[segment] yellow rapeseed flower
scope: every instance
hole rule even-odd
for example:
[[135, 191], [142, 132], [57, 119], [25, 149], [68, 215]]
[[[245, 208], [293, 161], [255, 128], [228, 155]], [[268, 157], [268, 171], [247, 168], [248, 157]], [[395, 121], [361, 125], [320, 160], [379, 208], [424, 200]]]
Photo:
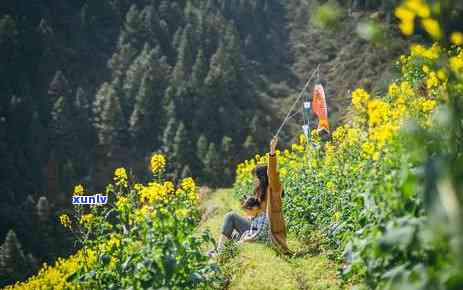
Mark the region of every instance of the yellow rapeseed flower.
[[189, 214], [190, 213], [188, 209], [182, 208], [183, 209], [178, 209], [175, 211], [175, 215], [180, 218], [182, 219], [187, 217]]
[[165, 168], [166, 160], [165, 156], [161, 154], [154, 154], [151, 158], [150, 164], [152, 172], [155, 173], [156, 173], [164, 169]]
[[59, 216], [60, 222], [63, 226], [67, 228], [71, 228], [71, 221], [68, 215], [67, 214], [63, 214]]
[[444, 69], [439, 69], [437, 73], [437, 77], [442, 81], [445, 83], [446, 81], [447, 83], [448, 78], [447, 74]]
[[92, 222], [94, 218], [93, 214], [89, 213], [89, 214], [82, 215], [80, 219], [79, 223], [85, 225], [83, 226], [88, 226]]
[[167, 193], [173, 193], [174, 191], [174, 186], [172, 182], [170, 181], [165, 181], [163, 185], [164, 187], [164, 191]]
[[429, 48], [427, 48], [422, 45], [414, 43], [410, 46], [411, 56], [420, 56], [429, 59], [433, 60], [438, 58], [440, 55], [441, 51], [441, 47], [437, 43], [433, 44], [434, 45]]
[[399, 89], [398, 85], [394, 82], [393, 83], [389, 85], [388, 90], [388, 94], [392, 96], [396, 96], [398, 94], [399, 90]]
[[128, 180], [127, 174], [125, 168], [121, 167], [115, 170], [114, 177], [113, 179], [116, 183], [116, 185], [121, 185], [125, 187], [127, 187], [127, 178]]
[[395, 10], [395, 16], [400, 19], [400, 22], [399, 27], [403, 34], [408, 35], [409, 35], [413, 34], [414, 30], [414, 21], [416, 16], [414, 12], [410, 10], [403, 6], [398, 6]]
[[406, 7], [415, 13], [420, 17], [422, 18], [426, 18], [430, 16], [430, 12], [431, 12], [429, 7], [426, 3], [421, 0], [408, 0], [404, 3]]
[[431, 89], [437, 87], [439, 84], [439, 80], [436, 73], [435, 72], [431, 72], [429, 75], [429, 76], [426, 81], [426, 85], [428, 89]]
[[429, 99], [421, 102], [421, 107], [424, 112], [428, 112], [433, 110], [437, 105], [437, 102], [434, 100], [429, 100]]
[[435, 19], [429, 18], [425, 18], [421, 20], [421, 22], [423, 27], [428, 34], [435, 39], [440, 39], [442, 36], [442, 31], [441, 31], [439, 23]]
[[129, 202], [127, 197], [123, 196], [119, 196], [116, 203], [116, 206], [118, 210], [122, 210], [128, 203]]
[[370, 97], [370, 96], [364, 89], [360, 88], [359, 88], [352, 92], [352, 104], [356, 110], [360, 112], [363, 111], [364, 111], [366, 105]]
[[463, 49], [458, 55], [450, 58], [449, 61], [449, 65], [452, 71], [453, 71], [458, 74], [462, 73], [463, 71]]
[[362, 148], [363, 152], [367, 154], [368, 155], [373, 155], [375, 151], [375, 147], [372, 143], [368, 142], [363, 144], [362, 143]]
[[74, 190], [73, 194], [76, 195], [80, 195], [84, 192], [84, 188], [83, 185], [79, 184], [80, 185], [76, 185], [74, 188]]
[[450, 36], [450, 41], [451, 39], [452, 44], [458, 45], [459, 46], [463, 44], [463, 33], [461, 32], [452, 32]]

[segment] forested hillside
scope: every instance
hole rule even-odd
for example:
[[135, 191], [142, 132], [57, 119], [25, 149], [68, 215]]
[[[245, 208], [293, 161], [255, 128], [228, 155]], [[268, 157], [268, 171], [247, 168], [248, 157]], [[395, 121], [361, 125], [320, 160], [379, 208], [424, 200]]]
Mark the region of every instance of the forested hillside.
[[[73, 238], [57, 224], [57, 215], [69, 209], [73, 184], [84, 184], [89, 191], [101, 191], [110, 179], [115, 168], [124, 165], [135, 181], [146, 181], [149, 158], [156, 151], [170, 156], [166, 176], [176, 184], [183, 178], [194, 175], [200, 183], [215, 186], [232, 184], [237, 163], [264, 149], [290, 103], [310, 72], [320, 63], [320, 78], [326, 85], [332, 123], [336, 124], [345, 115], [350, 89], [362, 84], [379, 91], [386, 88], [386, 81], [392, 77], [390, 59], [402, 51], [401, 41], [393, 30], [384, 31], [392, 45], [386, 48], [371, 43], [356, 34], [357, 23], [372, 17], [382, 23], [391, 23], [391, 6], [379, 1], [353, 1], [340, 6], [351, 11], [339, 18], [342, 31], [327, 31], [314, 24], [312, 15], [319, 5], [317, 1], [246, 0], [238, 1], [216, 0], [192, 1], [151, 0], [47, 1], [4, 0], [0, 5], [0, 158], [0, 241], [4, 241], [0, 253], [0, 276], [5, 277], [5, 283], [23, 278], [34, 271], [42, 263], [71, 252]], [[283, 144], [295, 139], [296, 123], [281, 135]]]

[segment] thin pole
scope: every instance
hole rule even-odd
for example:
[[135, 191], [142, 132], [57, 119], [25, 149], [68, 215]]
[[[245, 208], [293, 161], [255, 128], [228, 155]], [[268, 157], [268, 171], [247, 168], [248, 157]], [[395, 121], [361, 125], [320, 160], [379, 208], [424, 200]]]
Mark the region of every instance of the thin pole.
[[294, 107], [303, 95], [306, 89], [307, 89], [315, 74], [319, 69], [319, 65], [318, 65], [316, 70], [313, 71], [310, 77], [304, 86], [299, 94], [298, 98], [296, 100], [292, 105], [288, 113], [284, 119], [281, 125], [274, 136], [277, 138], [281, 130], [290, 117], [289, 117], [294, 108]]

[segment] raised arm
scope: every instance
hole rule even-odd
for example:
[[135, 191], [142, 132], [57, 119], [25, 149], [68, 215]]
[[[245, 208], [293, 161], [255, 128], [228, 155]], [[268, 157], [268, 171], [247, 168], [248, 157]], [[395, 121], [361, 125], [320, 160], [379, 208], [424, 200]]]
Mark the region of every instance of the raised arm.
[[277, 170], [277, 158], [275, 152], [276, 145], [278, 140], [275, 136], [271, 141], [270, 146], [270, 150], [269, 155], [267, 172], [269, 180], [269, 184], [270, 186], [273, 190], [273, 192], [281, 194], [282, 188], [281, 182], [279, 176], [279, 174]]

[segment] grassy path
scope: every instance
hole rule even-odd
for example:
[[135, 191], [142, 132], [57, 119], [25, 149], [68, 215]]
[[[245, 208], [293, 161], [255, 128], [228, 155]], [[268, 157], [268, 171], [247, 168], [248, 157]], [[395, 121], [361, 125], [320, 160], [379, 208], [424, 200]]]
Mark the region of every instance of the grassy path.
[[[235, 290], [248, 289], [276, 290], [289, 289], [338, 289], [336, 278], [336, 264], [331, 261], [326, 257], [313, 251], [305, 256], [294, 258], [288, 258], [280, 256], [273, 250], [261, 244], [244, 244], [238, 255], [230, 260], [226, 265], [226, 270], [231, 278], [229, 289]], [[219, 189], [208, 194], [204, 202], [203, 206], [206, 212], [205, 217], [200, 229], [209, 229], [215, 238], [218, 239], [220, 226], [222, 222], [224, 214], [231, 210], [241, 213], [238, 202], [233, 198], [231, 189]], [[310, 246], [301, 243], [293, 239], [289, 239], [288, 243], [291, 249], [302, 250], [310, 250]]]

